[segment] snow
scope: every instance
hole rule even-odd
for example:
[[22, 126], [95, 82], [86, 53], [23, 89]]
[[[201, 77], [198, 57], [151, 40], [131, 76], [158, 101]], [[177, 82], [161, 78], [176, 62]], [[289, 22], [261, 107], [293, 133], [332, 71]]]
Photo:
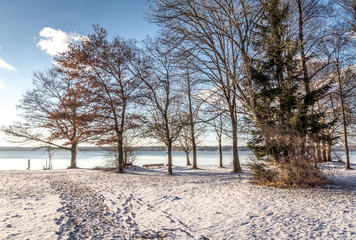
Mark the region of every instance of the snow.
[[240, 175], [231, 173], [231, 168], [217, 168], [213, 166], [204, 166], [197, 170], [184, 167], [173, 167], [174, 176], [166, 175], [167, 168], [144, 169], [140, 167], [131, 167], [123, 174], [107, 171], [83, 169], [68, 170], [0, 171], [0, 239], [137, 239], [148, 238], [159, 239], [163, 237], [167, 239], [338, 239], [356, 239], [356, 170], [343, 170], [343, 163], [328, 163], [323, 166], [323, 170], [335, 184], [315, 189], [283, 189], [254, 185], [249, 182], [250, 174], [246, 167]]

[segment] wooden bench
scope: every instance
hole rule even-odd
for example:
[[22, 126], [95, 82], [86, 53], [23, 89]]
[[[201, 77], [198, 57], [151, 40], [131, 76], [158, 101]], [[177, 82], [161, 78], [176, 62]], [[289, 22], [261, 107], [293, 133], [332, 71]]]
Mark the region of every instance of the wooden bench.
[[164, 163], [157, 163], [155, 164], [143, 164], [144, 169], [145, 168], [154, 167], [160, 167], [158, 168], [164, 167]]

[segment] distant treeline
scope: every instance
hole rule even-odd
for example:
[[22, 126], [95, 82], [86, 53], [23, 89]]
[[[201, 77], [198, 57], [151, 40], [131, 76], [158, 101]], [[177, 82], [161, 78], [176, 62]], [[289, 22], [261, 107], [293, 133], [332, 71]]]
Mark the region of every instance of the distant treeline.
[[[141, 146], [137, 147], [133, 147], [135, 151], [166, 151], [166, 150], [165, 146]], [[28, 147], [0, 147], [0, 151], [31, 151], [40, 150], [40, 148]], [[79, 151], [110, 151], [111, 149], [112, 148], [108, 147], [103, 146], [103, 147], [90, 146], [88, 147], [81, 147], [80, 146]], [[199, 151], [218, 151], [218, 146], [198, 146], [197, 149]], [[228, 146], [223, 146], [222, 149], [224, 151], [232, 151], [232, 146], [226, 145]], [[239, 147], [239, 151], [249, 151], [248, 147], [244, 146], [240, 146], [242, 147]], [[175, 151], [180, 151], [182, 150], [178, 147], [173, 147], [174, 152]]]
[[[164, 151], [167, 149], [163, 146], [142, 146], [140, 147], [135, 147], [134, 149], [137, 151]], [[218, 151], [218, 146], [197, 146], [197, 150], [200, 151]], [[226, 145], [228, 146], [222, 146], [222, 151], [232, 151], [232, 146]], [[244, 146], [240, 146], [242, 147], [239, 147], [239, 151], [249, 151], [248, 147]], [[180, 151], [182, 150], [178, 147], [173, 147], [173, 150], [176, 151]]]
[[[133, 147], [135, 151], [166, 151], [165, 147], [163, 146], [141, 146], [137, 147]], [[0, 151], [33, 151], [40, 150], [40, 148], [28, 147], [0, 147]], [[110, 147], [99, 147], [91, 146], [89, 147], [80, 147], [79, 150], [82, 151], [110, 151]], [[218, 151], [218, 146], [198, 146], [197, 149], [199, 151]], [[227, 145], [222, 147], [223, 152], [224, 151], [232, 151], [232, 147], [231, 145]], [[343, 151], [345, 147], [341, 146], [334, 146], [332, 149], [335, 151]], [[246, 146], [241, 146], [237, 148], [240, 151], [250, 151], [248, 147]], [[351, 146], [349, 147], [351, 151], [356, 151], [356, 146]], [[177, 147], [173, 147], [174, 151], [182, 151]]]

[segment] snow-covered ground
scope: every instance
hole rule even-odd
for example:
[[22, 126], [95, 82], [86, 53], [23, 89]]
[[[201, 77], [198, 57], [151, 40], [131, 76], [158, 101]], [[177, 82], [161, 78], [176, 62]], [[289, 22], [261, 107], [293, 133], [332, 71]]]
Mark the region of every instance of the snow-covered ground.
[[336, 184], [322, 189], [281, 189], [249, 184], [249, 171], [245, 169], [241, 175], [233, 174], [230, 168], [202, 167], [198, 171], [183, 167], [174, 167], [174, 176], [168, 176], [165, 169], [147, 169], [132, 167], [123, 174], [106, 171], [79, 169], [75, 170], [31, 171], [0, 171], [0, 239], [138, 239], [149, 238], [158, 239], [162, 238], [171, 239], [356, 239], [356, 170], [345, 171], [343, 163], [328, 163], [323, 169]]

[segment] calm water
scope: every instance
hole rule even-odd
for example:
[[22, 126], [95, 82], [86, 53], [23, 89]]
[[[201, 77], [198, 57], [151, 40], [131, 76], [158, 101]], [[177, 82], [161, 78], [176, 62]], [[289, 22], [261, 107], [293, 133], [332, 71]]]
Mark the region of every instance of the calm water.
[[[41, 170], [45, 164], [48, 155], [42, 151], [0, 151], [0, 170], [23, 170], [27, 169], [28, 163], [28, 159], [31, 159], [31, 170]], [[108, 153], [104, 151], [79, 151], [77, 158], [77, 163], [78, 167], [83, 168], [103, 167], [107, 165], [108, 159]], [[137, 152], [137, 157], [134, 164], [140, 166], [151, 163], [167, 163], [165, 151], [143, 151], [141, 152]], [[70, 151], [57, 150], [53, 156], [53, 169], [66, 169], [70, 164]], [[198, 165], [218, 165], [218, 152], [212, 151], [205, 152], [198, 152]], [[185, 155], [183, 152], [173, 152], [173, 165], [180, 166], [185, 166], [186, 162]], [[247, 151], [240, 151], [239, 155], [241, 163], [247, 163], [251, 156], [251, 152]], [[224, 165], [231, 164], [232, 160], [232, 152], [223, 152]], [[356, 163], [356, 152], [351, 152], [351, 162]], [[343, 155], [340, 151], [339, 155]]]

